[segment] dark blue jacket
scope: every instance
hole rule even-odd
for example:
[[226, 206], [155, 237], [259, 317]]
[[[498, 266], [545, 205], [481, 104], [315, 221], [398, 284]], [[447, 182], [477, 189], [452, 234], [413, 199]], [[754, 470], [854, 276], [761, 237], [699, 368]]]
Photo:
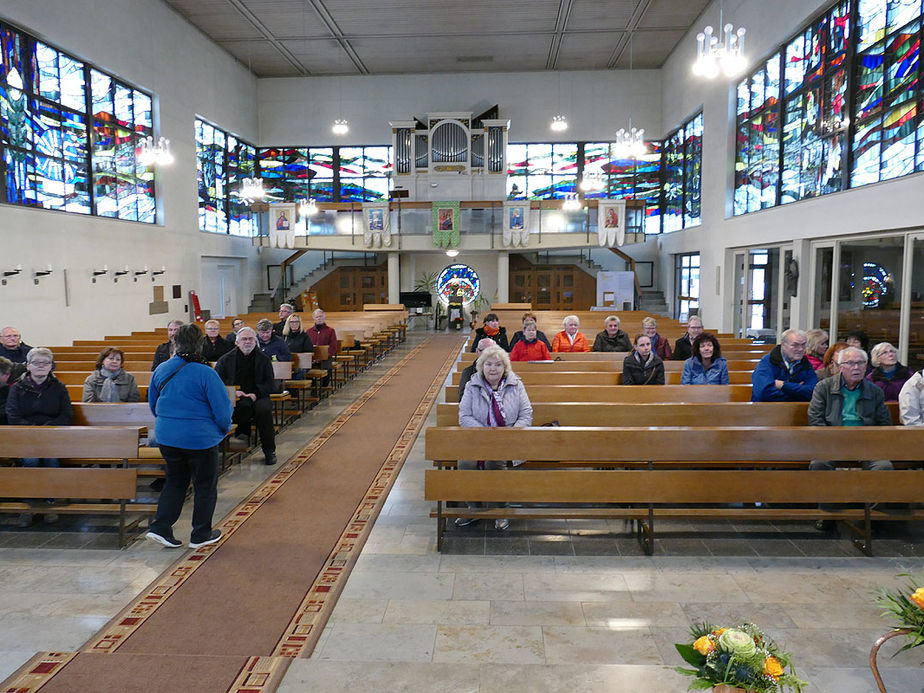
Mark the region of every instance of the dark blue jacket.
[[258, 337], [257, 344], [260, 349], [270, 360], [274, 360], [282, 362], [292, 361], [291, 351], [283, 338], [273, 334], [268, 342], [264, 343]]
[[[791, 374], [784, 364], [781, 348], [778, 344], [772, 351], [761, 359], [752, 374], [752, 401], [810, 401], [818, 379], [810, 362], [804, 357], [795, 364]], [[775, 380], [780, 380], [784, 383], [782, 389], [775, 388]]]
[[26, 344], [21, 342], [17, 348], [12, 350], [0, 345], [0, 356], [4, 357], [15, 363], [25, 363], [27, 354], [32, 347]]
[[30, 376], [26, 375], [10, 387], [6, 404], [6, 412], [9, 425], [31, 425], [70, 426], [72, 419], [72, 409], [68, 392], [66, 386], [56, 379], [53, 375], [49, 375], [47, 381], [38, 387], [31, 381]]
[[154, 371], [148, 391], [148, 400], [150, 408], [155, 417], [155, 436], [158, 443], [187, 450], [204, 450], [219, 444], [231, 428], [233, 407], [226, 388], [218, 374], [206, 364], [191, 362], [183, 367], [186, 362], [179, 356], [173, 356]]

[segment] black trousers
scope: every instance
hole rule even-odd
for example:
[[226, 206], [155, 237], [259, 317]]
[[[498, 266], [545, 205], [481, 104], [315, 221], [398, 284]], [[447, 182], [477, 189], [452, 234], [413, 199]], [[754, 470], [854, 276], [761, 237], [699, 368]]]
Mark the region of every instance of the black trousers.
[[273, 422], [273, 405], [269, 398], [259, 398], [254, 402], [248, 397], [241, 397], [237, 402], [232, 418], [233, 422], [236, 426], [236, 435], [249, 435], [251, 431], [251, 426], [255, 422], [260, 437], [262, 450], [266, 454], [275, 452], [275, 434]]
[[199, 542], [208, 539], [212, 530], [212, 521], [217, 498], [217, 483], [220, 463], [218, 446], [200, 450], [189, 450], [160, 444], [159, 447], [166, 464], [166, 482], [159, 499], [157, 511], [154, 520], [150, 526], [150, 530], [164, 537], [173, 537], [173, 526], [181, 513], [188, 487], [192, 480], [194, 493], [191, 542]]

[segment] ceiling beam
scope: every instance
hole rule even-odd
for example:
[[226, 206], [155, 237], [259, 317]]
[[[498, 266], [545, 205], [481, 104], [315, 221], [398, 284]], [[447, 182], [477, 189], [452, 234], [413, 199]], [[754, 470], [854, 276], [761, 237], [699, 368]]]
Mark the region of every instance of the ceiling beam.
[[629, 43], [631, 36], [638, 28], [639, 23], [650, 8], [652, 0], [639, 0], [633, 13], [629, 21], [626, 32], [618, 41], [607, 63], [607, 69], [614, 69], [621, 59]]
[[572, 0], [560, 0], [560, 5], [555, 28], [551, 42], [546, 67], [547, 70], [554, 70], [557, 64], [561, 46], [561, 40], [568, 22], [572, 8]]
[[341, 48], [348, 56], [360, 74], [370, 74], [369, 70], [353, 48], [349, 41], [324, 4], [321, 0], [306, 0], [315, 10], [335, 41], [339, 44]]
[[[307, 76], [311, 74], [309, 70], [287, 49], [278, 40], [269, 30], [246, 6], [241, 0], [225, 0], [230, 5], [254, 27], [302, 76]], [[248, 65], [248, 69], [252, 71], [251, 65]]]

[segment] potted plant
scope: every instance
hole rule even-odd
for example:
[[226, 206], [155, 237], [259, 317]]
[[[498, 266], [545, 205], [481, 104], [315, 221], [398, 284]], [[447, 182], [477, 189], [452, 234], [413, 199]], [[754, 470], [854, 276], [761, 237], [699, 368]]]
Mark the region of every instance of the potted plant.
[[876, 603], [884, 609], [882, 614], [897, 621], [897, 626], [877, 639], [871, 650], [870, 657], [870, 667], [881, 693], [887, 693], [877, 666], [877, 658], [879, 650], [884, 643], [893, 637], [905, 636], [905, 644], [892, 655], [894, 656], [903, 651], [924, 645], [924, 570], [917, 580], [909, 574], [898, 575], [907, 579], [906, 588], [898, 592], [881, 589], [875, 599]]
[[691, 642], [676, 644], [676, 648], [685, 661], [695, 668], [675, 667], [677, 672], [693, 677], [689, 690], [711, 690], [715, 693], [776, 693], [788, 690], [801, 691], [807, 684], [795, 675], [789, 655], [781, 651], [776, 644], [755, 625], [747, 623], [731, 628], [717, 627], [707, 623], [691, 626]]
[[441, 315], [441, 303], [436, 295], [439, 272], [423, 272], [416, 280], [414, 286], [414, 291], [428, 291], [434, 298], [434, 317], [436, 329], [439, 329], [439, 323]]
[[489, 300], [482, 294], [481, 293], [470, 303], [471, 321], [470, 325], [472, 329], [476, 329], [477, 317], [478, 313], [487, 310], [490, 305]]

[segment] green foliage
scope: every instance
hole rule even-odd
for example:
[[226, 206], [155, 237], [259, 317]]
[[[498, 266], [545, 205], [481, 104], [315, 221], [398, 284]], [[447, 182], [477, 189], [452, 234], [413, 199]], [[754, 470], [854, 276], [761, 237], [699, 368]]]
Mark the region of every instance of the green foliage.
[[918, 578], [906, 572], [898, 575], [906, 579], [906, 588], [899, 592], [892, 591], [882, 588], [878, 591], [875, 601], [877, 605], [883, 608], [882, 615], [897, 621], [896, 628], [910, 630], [905, 639], [905, 643], [892, 657], [903, 651], [924, 645], [924, 606], [914, 602], [910, 597], [914, 596], [919, 600], [924, 599], [924, 569]]

